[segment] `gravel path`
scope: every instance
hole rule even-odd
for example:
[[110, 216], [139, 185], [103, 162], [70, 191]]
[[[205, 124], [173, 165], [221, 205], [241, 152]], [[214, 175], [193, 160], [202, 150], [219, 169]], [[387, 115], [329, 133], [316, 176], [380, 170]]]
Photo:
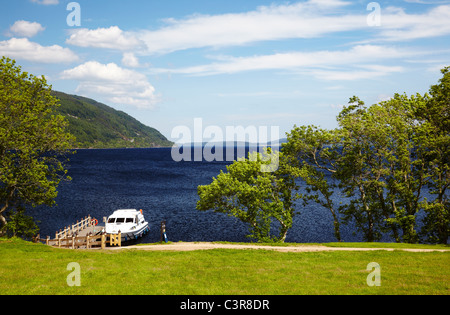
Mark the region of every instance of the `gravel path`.
[[328, 247], [321, 245], [310, 245], [288, 246], [275, 246], [253, 245], [227, 244], [200, 242], [182, 242], [177, 243], [158, 245], [127, 246], [120, 248], [111, 247], [107, 249], [115, 250], [130, 249], [157, 251], [190, 251], [201, 250], [224, 249], [241, 249], [245, 250], [252, 249], [257, 249], [270, 250], [282, 252], [311, 252], [334, 251], [371, 251], [382, 250], [389, 251], [400, 250], [410, 252], [431, 252], [435, 251], [442, 252], [448, 252], [450, 250], [432, 249], [407, 249], [385, 248], [362, 248]]

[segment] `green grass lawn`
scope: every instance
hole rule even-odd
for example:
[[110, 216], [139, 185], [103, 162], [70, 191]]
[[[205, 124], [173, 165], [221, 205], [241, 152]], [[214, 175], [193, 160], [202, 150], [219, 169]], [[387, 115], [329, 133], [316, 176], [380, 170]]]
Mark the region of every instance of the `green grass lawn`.
[[[182, 252], [168, 252], [129, 250], [120, 251], [82, 250], [72, 250], [51, 248], [40, 244], [33, 244], [16, 239], [10, 240], [0, 239], [0, 294], [125, 294], [236, 295], [359, 294], [450, 294], [450, 252], [413, 253], [400, 251], [285, 253], [262, 250], [217, 250]], [[365, 281], [370, 272], [365, 269], [370, 262], [377, 262], [381, 267], [381, 287], [369, 287]], [[77, 262], [81, 268], [81, 287], [68, 287], [66, 280], [71, 271], [66, 269], [70, 262]]]

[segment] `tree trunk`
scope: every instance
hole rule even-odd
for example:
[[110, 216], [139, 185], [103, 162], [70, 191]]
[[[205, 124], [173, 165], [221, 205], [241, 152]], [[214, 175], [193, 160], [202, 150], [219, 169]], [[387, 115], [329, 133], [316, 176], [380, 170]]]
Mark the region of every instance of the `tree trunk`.
[[360, 184], [359, 188], [361, 196], [361, 199], [363, 203], [364, 210], [367, 214], [368, 224], [368, 230], [366, 234], [367, 241], [369, 242], [373, 242], [374, 240], [374, 235], [373, 230], [374, 226], [372, 214], [368, 205], [366, 195], [363, 187]]
[[444, 209], [441, 210], [443, 211], [439, 211], [438, 218], [437, 222], [438, 220], [437, 226], [438, 224], [437, 230], [438, 234], [439, 244], [447, 244], [449, 236], [446, 221], [444, 217], [445, 206], [443, 196], [444, 198], [445, 188], [439, 187], [438, 203], [442, 205]]
[[3, 214], [6, 210], [8, 207], [8, 201], [6, 201], [5, 206], [1, 209], [0, 210], [0, 228], [3, 228], [7, 223], [6, 219], [3, 215]]
[[288, 228], [283, 225], [283, 228], [281, 229], [280, 238], [280, 242], [283, 243], [285, 242], [287, 236]]
[[2, 215], [0, 213], [0, 223], [1, 221], [0, 228], [1, 228], [7, 224], [6, 218]]
[[[386, 220], [390, 218], [390, 214], [388, 209], [386, 205], [386, 202], [383, 195], [383, 190], [377, 189], [378, 195], [380, 200], [380, 204], [381, 204], [383, 214]], [[389, 224], [392, 230], [393, 236], [396, 242], [399, 243], [400, 243], [400, 239], [398, 233], [395, 223], [391, 224]]]
[[11, 201], [15, 191], [16, 190], [12, 189], [11, 190], [9, 194], [6, 198], [4, 206], [0, 209], [0, 219], [1, 225], [0, 223], [0, 228], [4, 227], [7, 223], [6, 219], [3, 214], [9, 207], [10, 205], [10, 201]]
[[341, 242], [340, 228], [340, 224], [337, 216], [332, 206], [330, 206], [330, 210], [332, 214], [334, 222], [334, 233], [336, 238], [338, 242]]

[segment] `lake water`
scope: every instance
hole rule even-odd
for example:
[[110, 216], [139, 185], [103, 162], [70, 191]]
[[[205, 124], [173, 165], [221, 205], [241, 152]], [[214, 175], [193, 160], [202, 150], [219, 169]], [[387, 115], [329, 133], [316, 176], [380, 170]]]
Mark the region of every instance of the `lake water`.
[[[60, 183], [56, 207], [41, 207], [30, 210], [31, 214], [39, 223], [41, 237], [49, 235], [53, 238], [56, 231], [90, 214], [101, 222], [103, 217], [108, 216], [115, 210], [132, 208], [143, 209], [144, 215], [149, 223], [151, 232], [143, 238], [142, 242], [156, 242], [160, 240], [160, 222], [165, 219], [167, 235], [170, 241], [249, 241], [247, 227], [237, 219], [210, 211], [202, 212], [195, 209], [198, 198], [196, 186], [210, 184], [213, 177], [217, 176], [221, 170], [226, 170], [227, 162], [176, 162], [172, 160], [170, 148], [147, 149], [79, 150], [71, 157], [68, 167], [72, 181]], [[301, 213], [295, 218], [294, 226], [288, 233], [286, 242], [336, 242], [333, 232], [332, 217], [328, 210], [313, 203], [305, 207], [299, 200], [297, 207]], [[341, 225], [341, 234], [344, 241], [362, 241], [361, 235], [352, 235], [354, 228]]]

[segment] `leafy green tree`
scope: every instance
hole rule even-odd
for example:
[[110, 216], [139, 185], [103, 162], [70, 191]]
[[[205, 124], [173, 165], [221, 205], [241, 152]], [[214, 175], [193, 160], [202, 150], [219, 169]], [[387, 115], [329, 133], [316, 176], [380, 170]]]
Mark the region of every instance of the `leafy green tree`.
[[[433, 225], [439, 225], [440, 242], [447, 240], [448, 214], [445, 205], [445, 191], [449, 184], [448, 169], [448, 132], [441, 129], [444, 124], [436, 119], [437, 123], [433, 125], [432, 121], [421, 118], [420, 113], [424, 112], [443, 113], [435, 108], [437, 99], [428, 95], [423, 96], [419, 94], [409, 96], [396, 94], [392, 99], [366, 108], [363, 102], [355, 97], [350, 100], [351, 106], [345, 108], [338, 118], [342, 135], [342, 155], [336, 176], [340, 181], [340, 185], [349, 196], [357, 196], [341, 209], [347, 219], [353, 218], [359, 229], [364, 231], [366, 240], [370, 241], [378, 239], [383, 231], [392, 231], [395, 241], [401, 241], [397, 230], [401, 228], [403, 241], [413, 243], [419, 240], [417, 229], [417, 215], [422, 208], [429, 213], [424, 228], [433, 230]], [[423, 201], [424, 193], [430, 187], [432, 195], [437, 193], [438, 197], [434, 202]], [[440, 93], [446, 89], [439, 88]]]
[[[413, 243], [419, 241], [417, 214], [423, 209], [426, 215], [421, 235], [429, 242], [446, 243], [450, 234], [450, 201], [448, 195], [448, 189], [450, 185], [449, 161], [450, 155], [450, 66], [442, 70], [443, 77], [438, 84], [431, 87], [429, 94], [422, 95], [418, 94], [410, 96], [397, 94], [391, 99], [368, 107], [357, 97], [352, 97], [348, 106], [343, 109], [337, 118], [340, 127], [335, 130], [329, 131], [312, 126], [295, 127], [288, 136], [288, 143], [283, 146], [283, 152], [291, 165], [306, 184], [306, 193], [300, 195], [305, 202], [313, 200], [331, 211], [333, 216], [336, 236], [340, 240], [338, 213], [342, 215], [343, 223], [353, 222], [363, 234], [366, 241], [376, 241], [386, 232], [390, 232], [395, 240]], [[347, 198], [347, 202], [336, 209], [332, 196], [338, 186]], [[431, 194], [432, 198], [423, 198], [427, 192]]]
[[[65, 156], [75, 139], [66, 131], [67, 123], [63, 116], [55, 114], [55, 110], [58, 106], [58, 102], [51, 94], [51, 88], [47, 83], [44, 77], [39, 78], [22, 71], [13, 60], [3, 57], [0, 61], [0, 225], [3, 229], [7, 224], [6, 213], [27, 205], [35, 206], [44, 204], [52, 206], [57, 195], [57, 186], [64, 178], [68, 179], [64, 166]], [[17, 213], [11, 213], [12, 217], [18, 219]]]
[[434, 200], [426, 198], [421, 204], [426, 214], [421, 235], [429, 242], [446, 244], [450, 235], [450, 201], [448, 190], [450, 183], [450, 72], [450, 66], [441, 70], [443, 77], [439, 80], [439, 84], [432, 86], [429, 91], [430, 97], [427, 97], [424, 102], [418, 104], [415, 108], [415, 116], [420, 122], [423, 127], [422, 145], [425, 147], [424, 154], [424, 160], [429, 178], [427, 184], [430, 189], [430, 193], [435, 196]]
[[313, 201], [329, 210], [333, 218], [334, 228], [334, 233], [337, 240], [341, 242], [340, 225], [338, 215], [338, 211], [333, 201], [333, 196], [336, 185], [332, 177], [336, 171], [335, 164], [337, 160], [338, 152], [336, 149], [336, 143], [337, 139], [335, 131], [330, 131], [321, 129], [315, 126], [303, 126], [299, 127], [295, 126], [293, 130], [287, 135], [287, 143], [283, 144], [282, 150], [291, 165], [297, 172], [291, 171], [301, 178], [305, 184], [305, 192], [299, 195], [305, 205], [310, 201]]
[[[262, 171], [273, 162], [266, 160], [263, 154], [254, 152], [246, 159], [240, 159], [227, 167], [227, 172], [222, 172], [208, 185], [198, 187], [198, 194], [200, 198], [197, 204], [197, 209], [203, 211], [211, 210], [235, 217], [249, 225], [249, 237], [262, 242], [284, 242], [288, 231], [292, 226], [296, 211], [294, 207], [295, 196], [293, 192], [297, 187], [295, 183], [295, 178], [291, 173], [292, 169], [285, 163], [282, 153], [276, 154], [279, 158], [278, 169], [273, 172]], [[267, 153], [273, 155], [269, 148]]]
[[339, 181], [339, 186], [350, 200], [348, 203], [341, 206], [340, 211], [344, 216], [344, 222], [353, 221], [358, 230], [362, 231], [366, 241], [372, 242], [379, 239], [381, 235], [379, 226], [382, 221], [379, 209], [376, 205], [377, 199], [375, 193], [379, 185], [378, 158], [379, 148], [373, 140], [377, 136], [377, 132], [371, 125], [370, 116], [367, 109], [359, 98], [354, 97], [350, 99], [350, 105], [344, 109], [338, 116], [338, 120], [340, 128], [340, 144], [341, 149], [337, 169], [335, 176]]
[[425, 180], [420, 148], [417, 144], [419, 130], [412, 115], [412, 104], [423, 101], [421, 96], [408, 98], [407, 96], [397, 94], [391, 100], [367, 107], [355, 96], [350, 101], [351, 105], [343, 110], [338, 118], [343, 135], [343, 143], [342, 158], [339, 167], [339, 173], [340, 185], [349, 196], [355, 196], [348, 205], [344, 205], [342, 210], [347, 220], [353, 218], [358, 228], [364, 231], [365, 239], [371, 241], [379, 239], [384, 231], [391, 230], [395, 240], [400, 241], [398, 231], [400, 227], [403, 232], [403, 240], [410, 242], [417, 242], [417, 234], [415, 230], [415, 219], [419, 209], [418, 205]]
[[8, 222], [6, 228], [8, 236], [15, 237], [19, 237], [23, 238], [30, 239], [38, 233], [39, 228], [34, 221], [32, 217], [26, 215], [24, 207], [17, 207], [19, 208], [9, 211]]
[[431, 136], [421, 123], [419, 123], [414, 115], [414, 108], [425, 101], [425, 98], [419, 94], [410, 97], [396, 94], [393, 99], [381, 104], [390, 119], [384, 123], [384, 127], [389, 133], [390, 137], [388, 142], [389, 154], [387, 158], [389, 163], [390, 173], [385, 180], [387, 184], [387, 195], [393, 214], [393, 218], [387, 220], [387, 222], [398, 225], [402, 231], [402, 237], [405, 242], [414, 243], [418, 242], [417, 225], [417, 215], [420, 210], [420, 202], [423, 196], [428, 180], [427, 167], [425, 161], [425, 154], [428, 149], [423, 140], [428, 136]]

